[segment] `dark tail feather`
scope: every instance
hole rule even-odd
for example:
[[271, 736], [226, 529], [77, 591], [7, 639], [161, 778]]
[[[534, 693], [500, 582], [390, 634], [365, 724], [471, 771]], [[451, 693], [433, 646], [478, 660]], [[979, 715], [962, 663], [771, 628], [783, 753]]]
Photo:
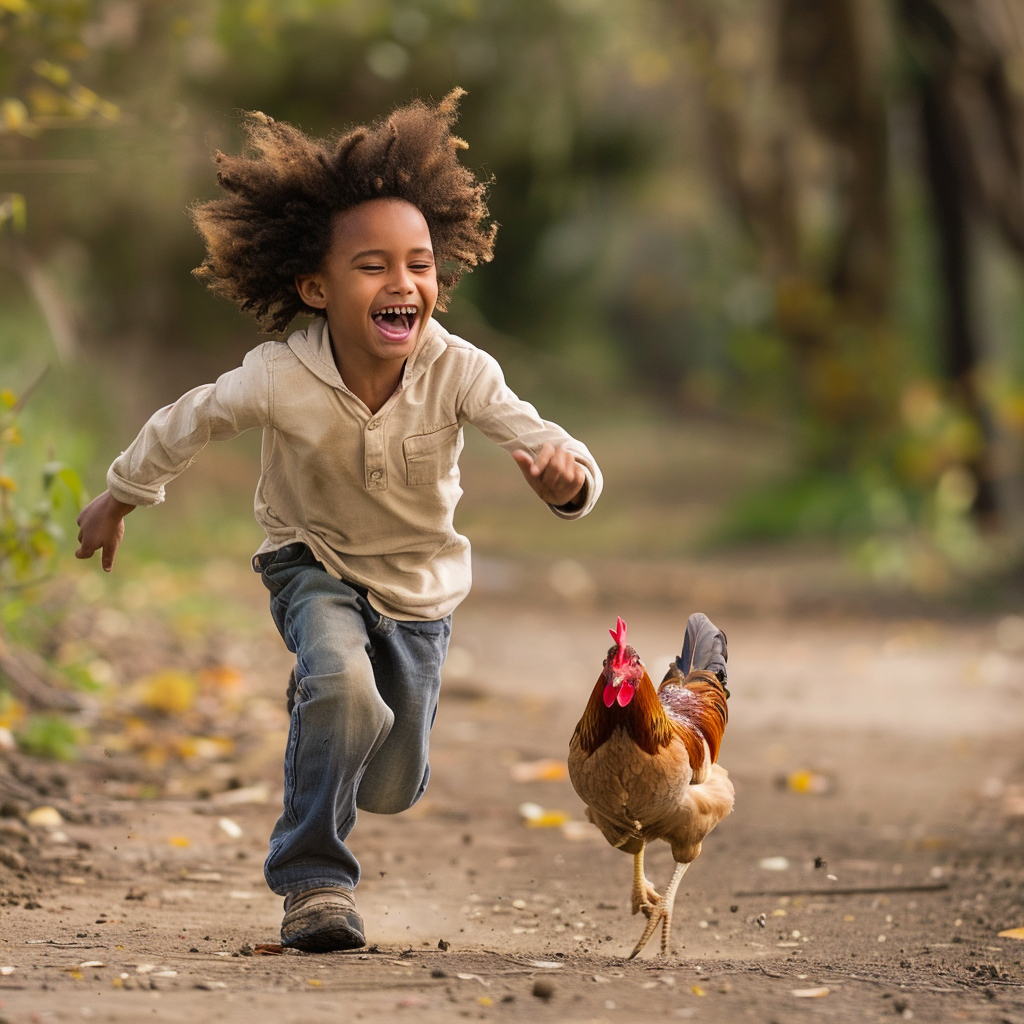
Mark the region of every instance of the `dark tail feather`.
[[697, 612], [688, 618], [686, 634], [681, 654], [676, 660], [675, 664], [685, 677], [693, 669], [711, 672], [724, 684], [727, 679], [727, 643], [726, 634], [715, 626], [705, 614]]

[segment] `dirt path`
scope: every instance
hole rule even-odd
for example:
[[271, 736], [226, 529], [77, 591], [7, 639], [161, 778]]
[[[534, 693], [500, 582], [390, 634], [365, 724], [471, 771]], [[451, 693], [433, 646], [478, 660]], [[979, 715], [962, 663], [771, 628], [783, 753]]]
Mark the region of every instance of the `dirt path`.
[[[680, 895], [673, 953], [624, 960], [642, 927], [628, 912], [630, 859], [606, 845], [589, 825], [528, 828], [518, 810], [525, 801], [581, 819], [581, 807], [567, 780], [514, 782], [512, 765], [541, 758], [562, 758], [607, 643], [608, 611], [510, 607], [485, 597], [471, 599], [457, 616], [452, 657], [433, 745], [433, 781], [424, 802], [400, 817], [362, 816], [352, 842], [366, 873], [357, 895], [373, 947], [350, 955], [252, 955], [252, 947], [277, 940], [281, 903], [264, 886], [260, 865], [279, 796], [279, 729], [246, 762], [246, 787], [195, 800], [112, 799], [88, 764], [68, 781], [83, 820], [29, 830], [26, 871], [0, 866], [0, 1019], [16, 1024], [69, 1020], [322, 1022], [353, 1019], [608, 1022], [656, 1019], [790, 1021], [806, 1019], [1024, 1022], [1024, 942], [997, 934], [1024, 924], [1024, 662], [1005, 623], [1000, 648], [993, 622], [717, 619], [730, 635], [731, 721], [722, 755], [739, 793], [735, 813], [709, 838]], [[637, 609], [628, 615], [631, 638], [649, 664], [659, 665], [677, 649], [685, 614]], [[268, 694], [281, 685], [288, 659], [268, 635], [257, 670]], [[672, 869], [667, 849], [657, 849], [647, 863], [653, 881], [664, 884]]]

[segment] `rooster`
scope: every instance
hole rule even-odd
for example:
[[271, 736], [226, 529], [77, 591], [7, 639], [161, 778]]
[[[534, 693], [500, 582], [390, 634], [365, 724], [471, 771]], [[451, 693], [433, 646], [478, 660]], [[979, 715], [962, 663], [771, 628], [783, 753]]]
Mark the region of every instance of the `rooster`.
[[[634, 648], [626, 644], [627, 625], [620, 617], [611, 633], [614, 643], [570, 743], [569, 774], [575, 790], [587, 805], [587, 818], [597, 826], [611, 845], [633, 855], [632, 913], [643, 912], [649, 920], [629, 959], [636, 957], [661, 923], [661, 953], [668, 951], [675, 895], [685, 871], [701, 852], [703, 839], [733, 808], [734, 790], [727, 771], [716, 762], [727, 719], [727, 636], [700, 612], [689, 617], [682, 654], [671, 664], [657, 692]], [[663, 896], [658, 894], [644, 874], [644, 850], [655, 838], [669, 842], [677, 867]]]

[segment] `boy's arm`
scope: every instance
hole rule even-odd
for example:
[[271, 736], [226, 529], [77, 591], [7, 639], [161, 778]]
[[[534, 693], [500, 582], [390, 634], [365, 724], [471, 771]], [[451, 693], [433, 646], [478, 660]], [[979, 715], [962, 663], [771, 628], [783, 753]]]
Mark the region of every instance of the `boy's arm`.
[[506, 384], [500, 366], [491, 356], [476, 349], [466, 384], [460, 397], [460, 418], [470, 422], [513, 456], [530, 485], [560, 518], [579, 519], [594, 507], [602, 489], [602, 474], [588, 448], [554, 423], [542, 419], [531, 404], [520, 399]]
[[103, 570], [110, 571], [124, 534], [123, 518], [138, 505], [153, 505], [164, 501], [164, 485], [190, 465], [194, 457], [209, 441], [230, 438], [252, 427], [270, 423], [270, 400], [269, 369], [262, 347], [247, 354], [242, 366], [221, 376], [216, 383], [197, 388], [153, 415], [130, 446], [112, 464], [107, 475], [108, 489], [88, 504], [78, 518], [80, 544], [75, 557], [86, 559], [101, 549]]
[[223, 374], [216, 382], [193, 389], [174, 403], [159, 410], [149, 419], [131, 445], [112, 464], [106, 477], [110, 494], [121, 503], [135, 506], [160, 504], [165, 498], [165, 485], [183, 472], [210, 441], [231, 438], [250, 428], [268, 424], [271, 415], [269, 369], [264, 351], [265, 345], [247, 353], [241, 367]]

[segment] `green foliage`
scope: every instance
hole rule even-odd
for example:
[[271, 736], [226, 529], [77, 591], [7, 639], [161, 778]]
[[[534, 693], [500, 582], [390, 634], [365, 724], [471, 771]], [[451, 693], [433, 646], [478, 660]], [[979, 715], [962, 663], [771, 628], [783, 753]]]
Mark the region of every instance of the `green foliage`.
[[22, 749], [28, 753], [41, 757], [51, 758], [63, 761], [70, 761], [76, 758], [79, 744], [83, 739], [83, 731], [59, 715], [40, 715], [28, 717], [23, 728], [15, 731], [15, 738]]
[[31, 391], [20, 399], [8, 388], [0, 392], [0, 588], [26, 584], [37, 580], [49, 571], [56, 556], [58, 543], [63, 539], [63, 532], [55, 516], [68, 501], [81, 508], [85, 497], [81, 480], [75, 471], [60, 462], [50, 461], [34, 469], [38, 476], [35, 489], [18, 481], [11, 466], [10, 452], [24, 443], [18, 417]]

